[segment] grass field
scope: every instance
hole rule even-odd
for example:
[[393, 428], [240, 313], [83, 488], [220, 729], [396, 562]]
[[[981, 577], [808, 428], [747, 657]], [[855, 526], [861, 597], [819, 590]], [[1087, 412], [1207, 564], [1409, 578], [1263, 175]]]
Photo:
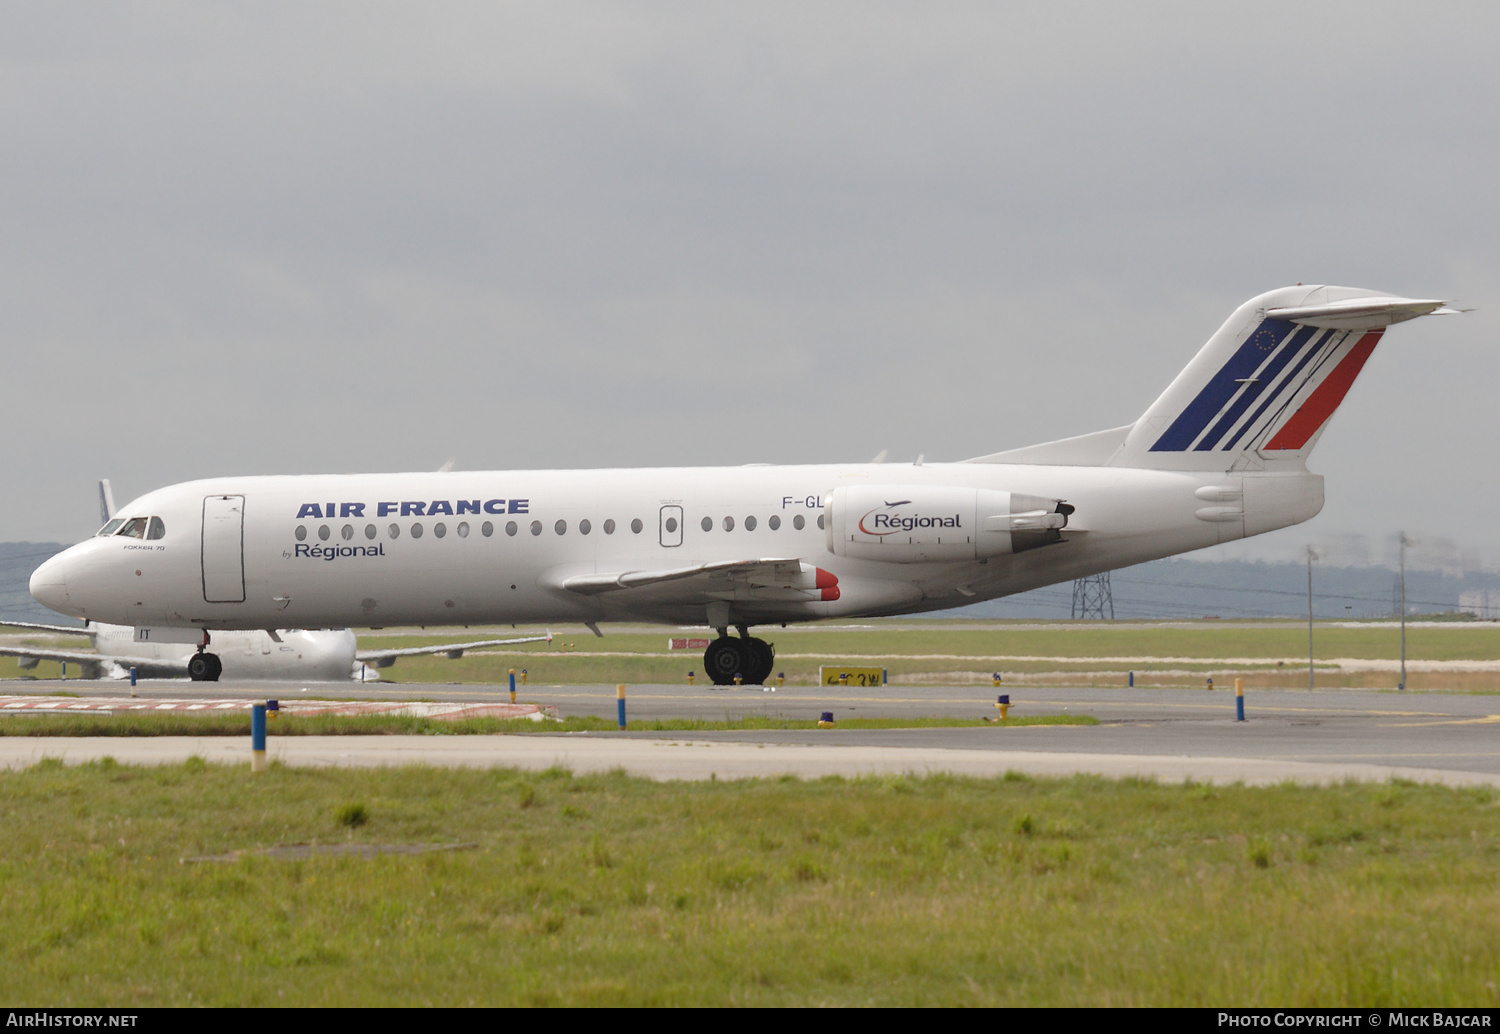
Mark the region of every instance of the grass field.
[[[625, 777], [467, 770], [273, 770], [259, 778], [194, 759], [180, 766], [134, 769], [106, 762], [74, 768], [51, 762], [0, 775], [0, 998], [13, 1006], [159, 1005], [870, 1004], [1497, 1006], [1500, 950], [1500, 801], [1492, 791], [1391, 784], [1325, 788], [1167, 786], [1138, 781], [926, 778], [662, 784]], [[400, 854], [256, 853], [286, 844], [457, 848]]]
[[[1306, 685], [1307, 628], [1293, 623], [1060, 623], [1047, 626], [999, 622], [916, 622], [906, 619], [761, 630], [779, 651], [776, 666], [791, 684], [814, 684], [821, 664], [860, 661], [887, 668], [893, 680], [929, 683], [978, 683], [998, 669], [1012, 683], [1121, 684], [1125, 671], [1135, 671], [1139, 685], [1201, 686], [1210, 675], [1220, 682], [1242, 676], [1250, 686], [1292, 688]], [[403, 659], [380, 675], [396, 682], [505, 682], [510, 668], [528, 669], [531, 684], [615, 683], [648, 684], [684, 682], [690, 669], [702, 680], [701, 652], [667, 652], [667, 639], [681, 631], [630, 626], [597, 638], [584, 629], [561, 630], [552, 644], [470, 654], [455, 662], [442, 657]], [[1330, 661], [1345, 658], [1393, 661], [1400, 656], [1399, 632], [1388, 624], [1330, 624], [1315, 625], [1314, 648], [1319, 686], [1395, 687], [1395, 672], [1335, 669]], [[1412, 662], [1500, 662], [1500, 625], [1483, 621], [1416, 624], [1408, 629], [1407, 654]], [[1409, 671], [1410, 689], [1500, 692], [1500, 665], [1494, 671]], [[482, 631], [363, 634], [361, 646], [385, 648], [471, 640]], [[21, 675], [12, 658], [0, 658], [0, 679]], [[57, 679], [60, 665], [43, 663], [34, 672], [45, 679]]]
[[[1135, 671], [1137, 685], [1202, 686], [1207, 676], [1226, 686], [1238, 675], [1251, 686], [1296, 688], [1306, 686], [1306, 628], [1289, 624], [1223, 625], [1212, 621], [1186, 625], [1072, 623], [1050, 626], [934, 622], [931, 628], [908, 621], [870, 622], [862, 629], [816, 626], [766, 632], [779, 651], [776, 667], [793, 684], [814, 684], [820, 664], [863, 661], [885, 667], [893, 681], [936, 683], [984, 683], [992, 671], [1001, 671], [1008, 683], [1121, 684], [1124, 671]], [[589, 634], [559, 636], [550, 649], [474, 655], [455, 662], [435, 657], [402, 662], [382, 675], [401, 682], [504, 681], [510, 668], [528, 668], [530, 681], [541, 684], [625, 681], [634, 684], [680, 682], [702, 665], [697, 654], [667, 654], [667, 633], [633, 631], [598, 639]], [[1397, 659], [1400, 651], [1399, 632], [1383, 626], [1318, 626], [1315, 630], [1315, 657], [1325, 659], [1317, 674], [1318, 684], [1327, 687], [1395, 687], [1395, 673], [1336, 669], [1326, 658]], [[1412, 626], [1408, 633], [1408, 658], [1413, 661], [1500, 661], [1500, 625], [1473, 623]], [[1500, 671], [1411, 671], [1408, 688], [1449, 691], [1500, 691]], [[405, 637], [378, 641], [407, 644]]]
[[[1201, 686], [1210, 675], [1222, 684], [1239, 675], [1256, 687], [1305, 687], [1306, 628], [1290, 624], [1224, 625], [1214, 622], [1183, 625], [1073, 623], [1048, 627], [936, 622], [931, 629], [908, 621], [871, 622], [863, 629], [815, 626], [765, 632], [779, 652], [776, 667], [793, 684], [814, 684], [820, 664], [861, 661], [887, 668], [891, 680], [936, 683], [982, 683], [997, 669], [1013, 685], [1061, 680], [1074, 684], [1121, 684], [1124, 671], [1135, 670], [1138, 685]], [[397, 682], [504, 681], [510, 668], [527, 668], [531, 682], [542, 684], [622, 681], [634, 684], [683, 682], [689, 670], [702, 671], [698, 654], [667, 654], [667, 632], [629, 632], [598, 637], [561, 634], [550, 648], [468, 656], [456, 662], [436, 657], [404, 661], [381, 674]], [[1398, 659], [1400, 653], [1399, 632], [1384, 626], [1315, 628], [1315, 657], [1325, 659], [1318, 684], [1329, 686], [1395, 686], [1395, 673], [1339, 670], [1328, 666], [1326, 658]], [[1473, 623], [1414, 626], [1408, 633], [1408, 657], [1413, 661], [1500, 661], [1500, 625]], [[1476, 672], [1411, 672], [1407, 684], [1412, 689], [1500, 691], [1499, 670]], [[379, 641], [407, 644], [407, 639], [382, 637]]]

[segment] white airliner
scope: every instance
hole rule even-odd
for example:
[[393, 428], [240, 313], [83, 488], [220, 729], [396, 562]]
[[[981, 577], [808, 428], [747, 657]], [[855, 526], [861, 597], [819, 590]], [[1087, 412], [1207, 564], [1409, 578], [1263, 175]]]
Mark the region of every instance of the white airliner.
[[[88, 636], [94, 652], [31, 646], [0, 646], [0, 656], [14, 656], [23, 670], [34, 668], [42, 660], [77, 664], [84, 678], [128, 678], [132, 669], [142, 678], [189, 678], [195, 681], [217, 681], [225, 672], [233, 680], [303, 680], [326, 681], [369, 678], [369, 668], [384, 669], [394, 665], [399, 658], [439, 653], [456, 660], [467, 650], [552, 640], [551, 634], [386, 650], [359, 650], [352, 629], [221, 630], [214, 635], [215, 653], [206, 653], [207, 638], [201, 633], [144, 628], [89, 622], [85, 628], [0, 620], [0, 626], [30, 629], [59, 634]], [[125, 529], [128, 519], [118, 519], [109, 479], [99, 481], [100, 514], [106, 528]], [[147, 521], [145, 534], [149, 537], [154, 529]]]
[[33, 597], [62, 613], [197, 640], [225, 629], [544, 622], [635, 620], [708, 625], [719, 633], [705, 654], [705, 672], [718, 684], [761, 681], [773, 670], [773, 647], [748, 633], [752, 626], [840, 617], [896, 614], [955, 607], [1254, 535], [1308, 520], [1323, 507], [1323, 478], [1306, 470], [1306, 458], [1388, 324], [1450, 310], [1443, 301], [1403, 299], [1361, 289], [1299, 285], [1262, 294], [1237, 309], [1158, 399], [1132, 425], [960, 462], [565, 471], [464, 472], [220, 478], [175, 485], [135, 499], [96, 535], [42, 564], [30, 580]]
[[[84, 678], [127, 678], [133, 668], [141, 678], [190, 678], [196, 681], [216, 681], [223, 675], [233, 680], [298, 680], [331, 681], [365, 678], [369, 669], [389, 668], [401, 657], [443, 654], [455, 660], [468, 650], [551, 640], [548, 635], [382, 650], [358, 650], [354, 632], [348, 628], [314, 630], [278, 629], [274, 636], [265, 629], [218, 631], [211, 636], [216, 650], [210, 655], [197, 645], [154, 638], [148, 629], [143, 637], [134, 627], [92, 622], [85, 628], [11, 621], [0, 625], [55, 633], [88, 636], [94, 652], [35, 646], [0, 646], [0, 656], [15, 656], [23, 669], [33, 668], [42, 660], [77, 664]], [[200, 644], [204, 645], [202, 633], [192, 633]]]

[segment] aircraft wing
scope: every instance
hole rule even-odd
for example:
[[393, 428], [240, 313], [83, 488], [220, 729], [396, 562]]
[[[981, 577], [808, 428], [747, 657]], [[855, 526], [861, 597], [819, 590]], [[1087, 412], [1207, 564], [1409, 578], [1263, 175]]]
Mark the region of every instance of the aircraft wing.
[[387, 650], [372, 650], [356, 651], [355, 660], [381, 668], [389, 667], [402, 657], [443, 654], [450, 659], [459, 659], [466, 650], [543, 641], [551, 642], [552, 636], [549, 631], [546, 635], [499, 639]]
[[[106, 668], [111, 662], [97, 653], [41, 646], [0, 646], [0, 656], [18, 657], [22, 669], [34, 668], [37, 661], [72, 662], [95, 671]], [[90, 635], [90, 629], [83, 627], [56, 625], [17, 621], [3, 621], [0, 626], [61, 634]]]
[[92, 629], [82, 626], [66, 626], [18, 621], [0, 621], [0, 627], [6, 627], [21, 628], [63, 634], [86, 635], [91, 634]]
[[[98, 653], [33, 646], [0, 646], [0, 656], [15, 657], [23, 670], [35, 667], [38, 661], [46, 661], [78, 664], [83, 670], [86, 677], [126, 678], [129, 673], [129, 667], [114, 659], [102, 656]], [[153, 660], [148, 662], [132, 662], [139, 668], [149, 664], [150, 672], [146, 677], [162, 677], [161, 669], [173, 667], [172, 661]], [[175, 674], [186, 674], [186, 661], [174, 668]]]
[[829, 572], [796, 558], [761, 558], [752, 559], [712, 561], [675, 568], [566, 576], [556, 585], [563, 590], [583, 595], [628, 592], [634, 600], [648, 598], [654, 602], [693, 604], [717, 600], [793, 600], [826, 601], [839, 599], [838, 579]]
[[18, 658], [64, 662], [76, 662], [82, 664], [99, 664], [108, 660], [97, 653], [72, 650], [60, 650], [46, 647], [28, 646], [0, 646], [0, 656], [10, 656]]

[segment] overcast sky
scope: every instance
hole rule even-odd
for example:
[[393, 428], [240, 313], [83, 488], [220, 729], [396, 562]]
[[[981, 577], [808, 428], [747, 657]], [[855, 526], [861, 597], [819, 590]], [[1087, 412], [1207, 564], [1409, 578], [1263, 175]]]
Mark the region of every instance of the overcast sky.
[[1477, 312], [1404, 324], [1388, 334], [1311, 459], [1327, 479], [1327, 508], [1313, 523], [1204, 555], [1298, 559], [1309, 541], [1341, 560], [1380, 559], [1403, 526], [1431, 551], [1500, 564], [1500, 341], [1500, 201], [1500, 4], [1434, 4], [700, 3], [9, 3], [0, 6], [0, 330], [4, 360], [0, 540], [78, 540], [97, 526], [96, 479], [112, 478], [119, 501], [172, 482], [220, 474], [434, 469], [452, 456], [460, 469], [720, 464], [967, 457], [1134, 421], [1238, 303], [1273, 287], [1320, 281], [1453, 300]]

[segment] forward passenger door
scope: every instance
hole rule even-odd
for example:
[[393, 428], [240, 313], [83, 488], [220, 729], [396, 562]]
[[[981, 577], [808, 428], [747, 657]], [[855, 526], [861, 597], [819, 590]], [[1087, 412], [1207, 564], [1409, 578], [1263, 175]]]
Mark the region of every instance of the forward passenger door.
[[243, 602], [245, 598], [243, 555], [243, 519], [244, 497], [237, 495], [207, 496], [204, 501], [201, 557], [204, 598], [206, 602]]

